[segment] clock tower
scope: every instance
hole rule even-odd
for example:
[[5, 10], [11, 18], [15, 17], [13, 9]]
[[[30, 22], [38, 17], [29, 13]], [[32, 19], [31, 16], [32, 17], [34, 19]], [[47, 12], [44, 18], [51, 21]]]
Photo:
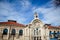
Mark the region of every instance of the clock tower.
[[38, 19], [38, 15], [37, 12], [35, 12], [34, 17], [34, 19]]

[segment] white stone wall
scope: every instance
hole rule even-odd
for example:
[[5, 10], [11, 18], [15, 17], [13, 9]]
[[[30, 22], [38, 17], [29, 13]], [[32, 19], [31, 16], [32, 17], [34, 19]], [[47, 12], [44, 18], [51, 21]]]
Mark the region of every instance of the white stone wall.
[[[46, 30], [44, 26], [39, 26], [41, 25], [37, 26], [34, 26], [33, 23], [30, 27], [30, 29], [28, 25], [26, 28], [19, 27], [13, 26], [12, 26], [10, 30], [10, 26], [0, 26], [0, 39], [3, 40], [9, 40], [7, 39], [12, 40], [13, 40], [14, 37], [14, 39], [15, 40], [33, 40], [33, 38], [35, 35], [34, 36], [34, 31], [33, 30], [37, 28], [38, 27], [39, 27], [39, 31], [40, 31], [38, 34], [38, 36], [41, 36], [41, 39], [44, 40], [50, 40], [49, 37], [49, 31], [53, 31], [51, 32], [57, 31], [55, 32], [60, 31], [60, 29], [50, 29], [46, 28]], [[9, 35], [9, 31], [11, 34], [11, 30], [14, 29], [16, 30], [16, 35], [14, 36], [15, 37]], [[2, 35], [3, 31], [3, 29], [4, 29], [7, 28], [8, 30], [8, 35], [3, 35], [5, 36]], [[19, 36], [19, 30], [22, 29], [23, 31], [23, 36]]]
[[[1, 27], [0, 25], [0, 39], [3, 40], [9, 40], [7, 39], [12, 40], [13, 40], [13, 36], [11, 34], [12, 29], [15, 29], [16, 31], [16, 35], [14, 36], [14, 40], [21, 40], [19, 39], [24, 40], [24, 28], [23, 27], [11, 26], [2, 25]], [[6, 35], [2, 35], [3, 33], [3, 31], [6, 27], [8, 30], [8, 34]], [[23, 31], [23, 36], [19, 36], [19, 30], [22, 29]], [[10, 29], [10, 27], [11, 27], [11, 28]]]

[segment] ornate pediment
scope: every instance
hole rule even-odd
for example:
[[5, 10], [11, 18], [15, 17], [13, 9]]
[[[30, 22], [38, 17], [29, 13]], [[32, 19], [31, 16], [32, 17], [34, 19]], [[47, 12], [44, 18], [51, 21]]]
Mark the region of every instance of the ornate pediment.
[[42, 22], [38, 19], [34, 19], [36, 20], [33, 20], [32, 24], [40, 23]]
[[35, 23], [39, 23], [41, 21], [37, 19], [36, 19], [32, 22]]
[[34, 16], [34, 18], [31, 22], [32, 26], [35, 27], [42, 27], [43, 25], [43, 23], [39, 18], [37, 13], [35, 13]]

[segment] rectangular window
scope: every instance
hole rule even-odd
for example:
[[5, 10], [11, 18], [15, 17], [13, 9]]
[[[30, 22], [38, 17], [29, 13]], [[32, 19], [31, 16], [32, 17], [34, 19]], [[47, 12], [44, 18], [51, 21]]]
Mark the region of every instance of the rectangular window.
[[40, 39], [41, 40], [41, 36]]
[[36, 37], [34, 37], [34, 40], [36, 40]]
[[37, 39], [38, 40], [38, 36]]

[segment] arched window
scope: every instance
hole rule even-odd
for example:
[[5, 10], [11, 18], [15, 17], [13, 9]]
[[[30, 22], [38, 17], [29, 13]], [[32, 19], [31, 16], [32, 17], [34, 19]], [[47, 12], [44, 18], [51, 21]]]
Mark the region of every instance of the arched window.
[[50, 31], [49, 34], [52, 34], [52, 31]]
[[12, 31], [11, 35], [15, 35], [16, 31], [15, 29], [12, 29]]
[[59, 34], [59, 31], [57, 31], [57, 34]]
[[60, 33], [59, 35], [59, 31], [57, 31], [57, 35], [59, 38]]
[[36, 30], [34, 30], [34, 36], [36, 34]]
[[8, 29], [4, 29], [3, 31], [3, 35], [7, 35], [8, 31]]
[[34, 35], [38, 35], [39, 31], [37, 27], [35, 30], [34, 28]]
[[38, 28], [36, 28], [37, 34], [38, 36]]
[[52, 38], [52, 31], [49, 32], [50, 38]]
[[19, 35], [23, 35], [23, 30], [19, 30]]
[[57, 34], [55, 30], [54, 33], [54, 38], [57, 38]]
[[55, 30], [54, 32], [54, 38], [55, 36]]

